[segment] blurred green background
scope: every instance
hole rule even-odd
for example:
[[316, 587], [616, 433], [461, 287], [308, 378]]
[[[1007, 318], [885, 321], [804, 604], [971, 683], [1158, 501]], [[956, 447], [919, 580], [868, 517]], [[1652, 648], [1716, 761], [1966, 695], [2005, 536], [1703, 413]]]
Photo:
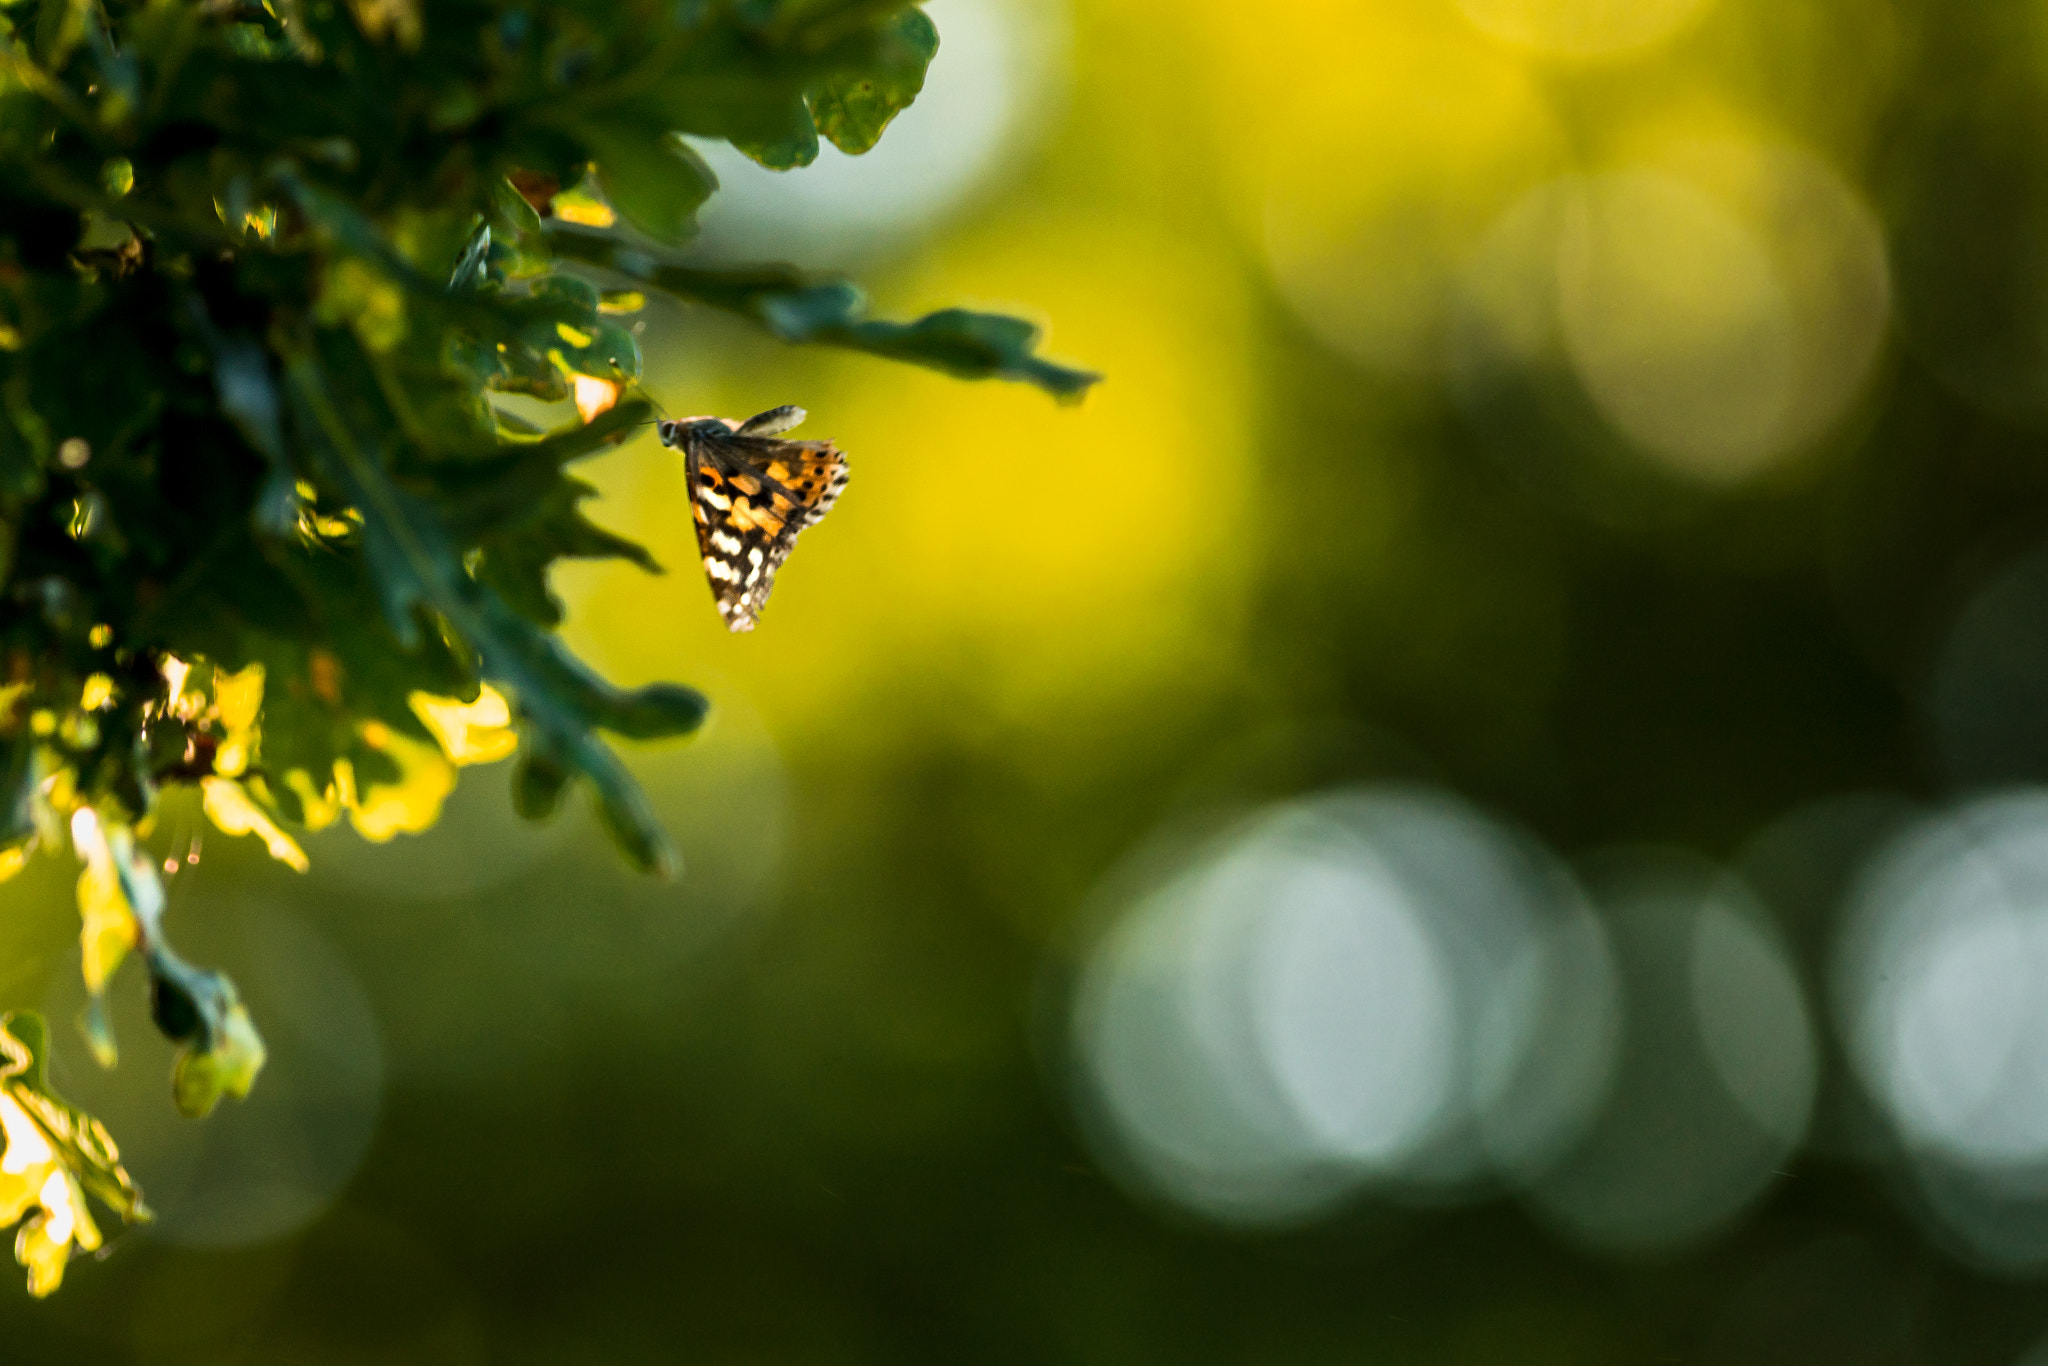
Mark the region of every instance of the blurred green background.
[[[852, 269], [892, 314], [965, 301], [1025, 307], [1051, 322], [1051, 351], [1108, 373], [1084, 406], [764, 342], [703, 313], [649, 309], [649, 389], [678, 416], [799, 404], [853, 459], [851, 491], [793, 558], [757, 634], [725, 635], [696, 565], [677, 458], [648, 437], [594, 464], [598, 520], [650, 545], [667, 576], [607, 565], [560, 576], [573, 646], [618, 681], [689, 680], [719, 708], [705, 738], [633, 755], [689, 863], [672, 886], [626, 874], [582, 810], [527, 828], [509, 814], [503, 769], [472, 769], [438, 830], [378, 848], [330, 831], [300, 878], [217, 833], [170, 890], [177, 942], [240, 981], [273, 1050], [257, 1093], [196, 1126], [175, 1118], [136, 974], [119, 982], [122, 1066], [104, 1075], [59, 1031], [59, 1084], [109, 1122], [162, 1217], [40, 1303], [0, 1293], [5, 1359], [166, 1363], [1795, 1363], [2048, 1362], [2048, 691], [2048, 4], [1735, 0], [932, 1], [943, 44], [924, 96], [871, 155], [777, 176], [725, 155], [699, 251]], [[0, 891], [4, 1003], [78, 1014], [74, 869], [46, 858]], [[172, 803], [154, 842], [184, 850], [199, 818]]]

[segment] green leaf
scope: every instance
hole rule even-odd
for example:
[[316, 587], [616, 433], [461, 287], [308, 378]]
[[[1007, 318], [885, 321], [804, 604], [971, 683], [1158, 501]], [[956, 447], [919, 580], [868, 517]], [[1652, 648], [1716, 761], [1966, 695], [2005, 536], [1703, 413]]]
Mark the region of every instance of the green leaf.
[[174, 1102], [181, 1113], [195, 1119], [209, 1114], [223, 1095], [245, 1098], [266, 1062], [267, 1052], [231, 980], [220, 972], [192, 967], [158, 938], [147, 949], [153, 1019], [165, 1036], [184, 1045], [175, 1061], [172, 1081]]
[[[40, 776], [36, 762], [36, 743], [25, 716], [13, 722], [11, 737], [0, 733], [0, 848], [9, 847], [36, 834], [34, 801]], [[0, 724], [9, 719], [0, 714]]]
[[180, 300], [183, 318], [212, 355], [215, 390], [222, 413], [236, 426], [245, 441], [269, 460], [271, 469], [251, 512], [250, 524], [259, 535], [278, 540], [292, 534], [297, 524], [299, 500], [295, 490], [297, 476], [288, 459], [282, 434], [280, 406], [267, 352], [250, 337], [225, 335], [214, 323], [198, 295], [186, 290]]
[[942, 310], [907, 323], [866, 318], [866, 297], [847, 281], [809, 276], [788, 266], [701, 268], [667, 262], [595, 234], [558, 227], [552, 235], [558, 254], [622, 273], [669, 293], [748, 317], [785, 341], [833, 345], [938, 369], [961, 378], [1002, 378], [1032, 383], [1063, 400], [1076, 400], [1102, 378], [1099, 374], [1045, 360], [1034, 352], [1041, 330], [1024, 319], [960, 309]]
[[[533, 517], [560, 495], [565, 464], [611, 446], [625, 434], [644, 424], [652, 408], [642, 400], [627, 400], [587, 424], [577, 424], [533, 442], [516, 445], [502, 455], [431, 468], [421, 486], [452, 536], [466, 544], [481, 544]], [[620, 556], [651, 566], [652, 562], [639, 547], [633, 546]]]
[[552, 814], [571, 775], [557, 756], [537, 736], [527, 735], [513, 773], [512, 796], [515, 811], [525, 820], [541, 820]]
[[875, 61], [871, 66], [834, 75], [811, 93], [809, 103], [817, 131], [848, 155], [860, 155], [874, 147], [893, 118], [912, 103], [922, 88], [928, 66], [940, 47], [938, 29], [922, 10], [913, 8], [902, 11], [882, 27]]
[[215, 358], [214, 376], [222, 412], [234, 422], [250, 445], [281, 465], [285, 460], [277, 393], [270, 374], [267, 353], [250, 339], [219, 337]]
[[496, 591], [519, 614], [543, 626], [559, 625], [564, 611], [548, 587], [547, 571], [555, 560], [564, 558], [625, 559], [654, 574], [662, 570], [645, 549], [586, 520], [579, 503], [597, 491], [580, 480], [558, 475], [544, 500], [480, 541], [481, 557], [475, 572], [479, 580]]
[[578, 125], [575, 131], [589, 148], [598, 168], [598, 182], [608, 202], [634, 227], [663, 244], [676, 245], [688, 240], [696, 232], [695, 213], [717, 188], [716, 176], [700, 156], [671, 132], [593, 121]]
[[35, 31], [36, 54], [43, 66], [53, 72], [61, 70], [79, 43], [84, 39], [92, 8], [89, 0], [41, 0], [37, 12]]
[[478, 223], [458, 257], [450, 276], [449, 289], [453, 292], [473, 290], [485, 281], [492, 240], [490, 223], [486, 220]]
[[808, 106], [800, 95], [792, 95], [757, 132], [731, 132], [729, 139], [734, 147], [765, 168], [778, 171], [794, 169], [813, 164], [819, 152], [818, 132]]

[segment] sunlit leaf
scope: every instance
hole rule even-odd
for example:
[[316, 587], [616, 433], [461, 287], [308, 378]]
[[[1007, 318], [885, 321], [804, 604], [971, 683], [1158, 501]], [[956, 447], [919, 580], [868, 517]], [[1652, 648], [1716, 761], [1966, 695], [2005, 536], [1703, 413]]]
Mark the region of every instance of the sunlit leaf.
[[584, 184], [560, 191], [551, 198], [550, 207], [553, 214], [564, 221], [591, 228], [610, 228], [616, 221], [616, 212], [603, 196]]
[[415, 691], [409, 699], [412, 707], [434, 735], [448, 759], [458, 766], [496, 762], [510, 756], [518, 746], [518, 734], [512, 726], [511, 708], [502, 694], [485, 684], [475, 701], [468, 703]]
[[265, 672], [262, 663], [254, 663], [238, 673], [215, 671], [213, 684], [214, 714], [222, 733], [215, 752], [213, 767], [215, 772], [227, 777], [237, 776], [246, 768], [252, 756], [256, 727], [261, 711]]
[[363, 739], [375, 750], [390, 757], [397, 767], [397, 782], [370, 784], [357, 793], [348, 811], [352, 825], [365, 839], [381, 843], [401, 833], [418, 834], [437, 822], [443, 804], [456, 787], [455, 765], [433, 744], [412, 739], [377, 721], [364, 724]]
[[215, 826], [229, 835], [254, 834], [263, 840], [271, 856], [297, 871], [306, 872], [310, 863], [300, 846], [275, 823], [251, 798], [245, 787], [229, 778], [210, 776], [202, 779], [203, 809]]
[[82, 807], [72, 816], [72, 848], [86, 864], [78, 879], [76, 896], [81, 918], [80, 938], [84, 984], [89, 994], [97, 997], [138, 940], [140, 929], [134, 908], [130, 903], [117, 861], [121, 856], [91, 809]]
[[0, 1154], [0, 1227], [19, 1224], [15, 1247], [16, 1259], [27, 1269], [29, 1292], [39, 1297], [57, 1289], [73, 1250], [89, 1252], [101, 1246], [101, 1236], [84, 1199], [89, 1192], [125, 1222], [147, 1221], [151, 1216], [140, 1190], [121, 1165], [118, 1148], [101, 1123], [59, 1099], [48, 1081], [48, 1033], [42, 1017], [25, 1011], [0, 1015], [0, 1132], [4, 1132], [5, 1148]]

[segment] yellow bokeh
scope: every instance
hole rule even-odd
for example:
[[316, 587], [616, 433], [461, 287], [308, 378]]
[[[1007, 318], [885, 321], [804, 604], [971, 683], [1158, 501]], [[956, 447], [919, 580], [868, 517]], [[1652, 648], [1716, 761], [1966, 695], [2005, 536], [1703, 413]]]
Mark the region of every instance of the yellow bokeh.
[[81, 709], [89, 712], [101, 709], [111, 701], [115, 693], [115, 686], [111, 677], [103, 673], [90, 674], [83, 687], [80, 703]]
[[1250, 340], [1246, 314], [1219, 256], [1176, 240], [1159, 224], [1067, 220], [1009, 223], [983, 240], [964, 242], [908, 290], [919, 303], [999, 290], [1002, 298], [1030, 298], [1059, 324], [1052, 351], [1083, 356], [1111, 377], [1079, 407], [1059, 408], [1021, 387], [963, 386], [939, 376], [917, 375], [905, 394], [862, 384], [843, 396], [844, 425], [869, 449], [870, 512], [848, 532], [874, 566], [887, 633], [901, 642], [967, 636], [985, 648], [1030, 640], [1034, 664], [1085, 671], [1140, 652], [1148, 619], [1194, 610], [1206, 625], [1227, 625], [1240, 564], [1231, 531], [1247, 510]]
[[1652, 462], [1695, 483], [1727, 486], [1750, 480], [1820, 446], [1862, 392], [1887, 331], [1891, 291], [1883, 228], [1859, 195], [1827, 160], [1764, 122], [1700, 90], [1680, 90], [1661, 105], [1609, 121], [1577, 171], [1530, 191], [1497, 218], [1463, 270], [1464, 304], [1523, 365], [1567, 358], [1593, 404], [1617, 433]]
[[1548, 56], [1575, 59], [1607, 59], [1633, 55], [1677, 36], [1712, 8], [1714, 0], [1459, 0], [1459, 8], [1483, 31], [1493, 38]]
[[[1317, 0], [1278, 8], [1213, 5], [1202, 12], [1213, 49], [1205, 74], [1228, 117], [1217, 128], [1236, 218], [1292, 305], [1327, 344], [1374, 367], [1404, 371], [1434, 368], [1441, 354], [1447, 284], [1461, 258], [1499, 209], [1528, 186], [1557, 171], [1566, 157], [1566, 139], [1538, 81], [1525, 64], [1479, 35], [1446, 5], [1387, 0], [1356, 4]], [[1342, 73], [1336, 79], [1307, 78], [1300, 65], [1302, 53], [1313, 53], [1316, 71]]]

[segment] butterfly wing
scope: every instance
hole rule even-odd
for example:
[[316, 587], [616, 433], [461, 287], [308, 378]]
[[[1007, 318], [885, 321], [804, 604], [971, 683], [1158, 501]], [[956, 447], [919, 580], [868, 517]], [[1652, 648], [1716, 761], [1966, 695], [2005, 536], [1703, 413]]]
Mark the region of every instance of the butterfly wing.
[[752, 630], [778, 570], [801, 532], [824, 516], [847, 484], [847, 459], [830, 441], [800, 442], [716, 432], [701, 424], [687, 430], [685, 446], [690, 469], [690, 489], [700, 551], [719, 612], [733, 632]]
[[745, 436], [778, 436], [802, 423], [807, 415], [804, 409], [795, 405], [783, 405], [753, 416], [734, 430]]

